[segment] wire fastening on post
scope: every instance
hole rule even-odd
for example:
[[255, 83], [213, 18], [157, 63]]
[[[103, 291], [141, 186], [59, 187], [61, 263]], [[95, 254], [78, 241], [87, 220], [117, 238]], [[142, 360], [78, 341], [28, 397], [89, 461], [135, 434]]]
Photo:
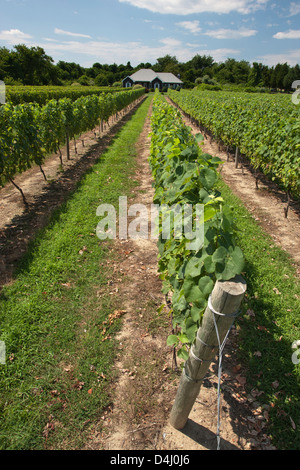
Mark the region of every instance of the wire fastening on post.
[[[217, 430], [216, 434], [217, 438], [217, 450], [220, 450], [220, 411], [221, 389], [221, 384], [222, 366], [223, 352], [227, 339], [232, 328], [234, 323], [234, 319], [240, 314], [240, 310], [234, 313], [229, 315], [223, 314], [214, 310], [211, 303], [211, 295], [208, 300], [208, 307], [212, 313], [216, 332], [219, 348], [218, 372], [218, 385], [217, 408]], [[215, 315], [225, 316], [232, 317], [233, 319], [232, 323], [228, 330], [226, 335], [221, 345], [220, 341], [219, 334], [216, 320]]]
[[240, 315], [240, 310], [237, 311], [231, 314], [226, 314], [218, 312], [213, 308], [211, 300], [211, 294], [208, 299], [208, 307], [212, 313], [216, 314], [217, 315], [227, 317], [231, 317], [235, 318]]

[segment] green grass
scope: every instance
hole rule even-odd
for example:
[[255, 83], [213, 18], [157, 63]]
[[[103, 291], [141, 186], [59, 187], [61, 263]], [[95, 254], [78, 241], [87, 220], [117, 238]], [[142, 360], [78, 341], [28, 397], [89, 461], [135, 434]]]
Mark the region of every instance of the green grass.
[[[129, 122], [121, 129], [110, 146], [86, 175], [64, 205], [53, 214], [50, 224], [38, 234], [19, 266], [14, 283], [4, 288], [0, 298], [0, 340], [6, 343], [6, 364], [0, 366], [0, 450], [80, 449], [84, 445], [87, 434], [95, 425], [104, 409], [110, 402], [110, 386], [113, 376], [112, 367], [116, 352], [114, 333], [120, 328], [121, 320], [116, 320], [107, 332], [112, 338], [102, 342], [103, 322], [115, 308], [122, 308], [107, 291], [107, 283], [110, 274], [107, 260], [116, 256], [113, 250], [113, 242], [102, 242], [94, 235], [99, 218], [95, 212], [100, 203], [109, 203], [117, 207], [119, 195], [129, 195], [135, 186], [134, 173], [136, 166], [136, 153], [135, 144], [143, 127], [150, 103], [150, 98], [146, 98]], [[100, 299], [99, 290], [104, 293]]]
[[244, 252], [246, 260], [244, 276], [247, 282], [247, 292], [243, 309], [243, 314], [238, 321], [240, 329], [240, 356], [246, 367], [247, 389], [249, 393], [253, 388], [263, 392], [257, 400], [262, 404], [268, 405], [270, 418], [268, 429], [272, 437], [273, 443], [280, 450], [300, 450], [300, 365], [293, 364], [292, 357], [292, 343], [300, 338], [300, 312], [299, 301], [300, 297], [299, 282], [292, 260], [284, 251], [277, 247], [271, 237], [266, 234], [241, 202], [221, 180], [219, 186], [226, 203], [233, 206], [238, 230], [238, 243]]

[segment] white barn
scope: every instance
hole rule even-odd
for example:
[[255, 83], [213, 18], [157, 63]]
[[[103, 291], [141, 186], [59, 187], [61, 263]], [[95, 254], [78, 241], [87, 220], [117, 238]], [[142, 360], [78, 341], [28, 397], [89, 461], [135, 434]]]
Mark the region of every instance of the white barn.
[[181, 87], [183, 86], [183, 82], [177, 77], [171, 73], [159, 73], [155, 72], [151, 69], [140, 69], [140, 70], [122, 80], [123, 87], [131, 87], [136, 84], [139, 84], [148, 89], [161, 89], [164, 87], [170, 88], [169, 87], [176, 89], [178, 86]]

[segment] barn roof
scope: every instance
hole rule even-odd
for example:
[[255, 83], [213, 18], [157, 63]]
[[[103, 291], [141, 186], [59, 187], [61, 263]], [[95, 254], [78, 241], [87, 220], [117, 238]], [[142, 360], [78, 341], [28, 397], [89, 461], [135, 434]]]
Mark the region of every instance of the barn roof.
[[174, 74], [170, 73], [157, 73], [158, 78], [160, 78], [163, 83], [173, 83], [182, 84], [183, 82], [177, 77]]

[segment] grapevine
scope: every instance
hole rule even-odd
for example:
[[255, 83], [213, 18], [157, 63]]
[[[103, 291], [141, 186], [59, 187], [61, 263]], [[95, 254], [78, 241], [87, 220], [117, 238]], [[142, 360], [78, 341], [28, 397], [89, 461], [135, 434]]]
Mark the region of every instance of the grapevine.
[[143, 89], [118, 92], [113, 94], [82, 96], [73, 102], [70, 98], [64, 98], [60, 100], [50, 100], [43, 107], [36, 103], [25, 103], [14, 106], [10, 101], [0, 107], [0, 185], [4, 186], [10, 180], [21, 192], [24, 203], [28, 205], [21, 189], [13, 181], [14, 176], [25, 171], [34, 165], [38, 165], [42, 172], [42, 165], [49, 154], [59, 152], [62, 165], [60, 146], [67, 142], [67, 148], [70, 139], [95, 128], [100, 120], [105, 120], [137, 99], [144, 93]]
[[186, 113], [200, 124], [210, 131], [217, 140], [228, 146], [238, 147], [241, 153], [248, 159], [255, 170], [260, 170], [268, 177], [279, 185], [287, 193], [300, 198], [300, 182], [299, 178], [300, 162], [300, 120], [299, 109], [291, 101], [289, 96], [250, 96], [246, 93], [233, 94], [229, 92], [191, 91], [183, 90], [179, 92], [169, 90], [169, 97]]
[[[178, 110], [161, 100], [160, 95], [156, 95], [153, 104], [150, 163], [155, 184], [154, 203], [162, 207], [169, 207], [176, 204], [193, 206], [198, 203], [204, 205], [204, 237], [203, 244], [196, 250], [189, 249], [189, 237], [184, 233], [179, 237], [172, 236], [165, 240], [162, 235], [162, 223], [159, 228], [159, 270], [163, 285], [163, 293], [172, 297], [171, 301], [174, 331], [180, 331], [168, 337], [168, 344], [178, 346], [178, 356], [186, 359], [190, 345], [194, 342], [208, 299], [216, 280], [228, 280], [241, 273], [244, 263], [243, 253], [235, 242], [234, 214], [231, 208], [225, 205], [220, 193], [215, 188], [218, 177], [217, 169], [222, 160], [203, 152], [198, 144], [202, 138], [201, 134], [194, 138], [189, 129], [184, 124]], [[176, 226], [174, 217], [172, 227]]]

